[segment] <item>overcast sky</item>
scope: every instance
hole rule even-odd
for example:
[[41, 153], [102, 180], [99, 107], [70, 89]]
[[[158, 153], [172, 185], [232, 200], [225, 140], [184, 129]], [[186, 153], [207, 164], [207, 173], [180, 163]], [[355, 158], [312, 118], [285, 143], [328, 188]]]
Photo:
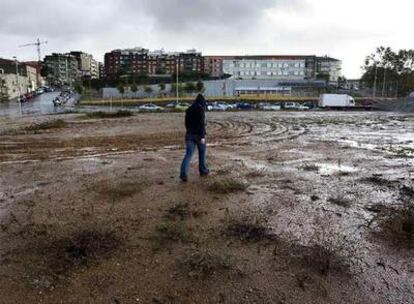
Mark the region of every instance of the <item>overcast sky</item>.
[[31, 42], [38, 38], [49, 41], [42, 49], [43, 55], [55, 52], [66, 52], [72, 50], [80, 50], [91, 53], [102, 62], [104, 53], [113, 49], [140, 46], [151, 49], [175, 50], [180, 51], [195, 48], [207, 55], [284, 54], [311, 54], [332, 56], [343, 61], [343, 73], [348, 78], [355, 78], [360, 76], [364, 58], [378, 46], [383, 45], [399, 48], [414, 48], [413, 22], [414, 0], [210, 0], [0, 0], [0, 57], [9, 58], [15, 55], [21, 60], [33, 60], [37, 58], [35, 47], [19, 48], [19, 45]]

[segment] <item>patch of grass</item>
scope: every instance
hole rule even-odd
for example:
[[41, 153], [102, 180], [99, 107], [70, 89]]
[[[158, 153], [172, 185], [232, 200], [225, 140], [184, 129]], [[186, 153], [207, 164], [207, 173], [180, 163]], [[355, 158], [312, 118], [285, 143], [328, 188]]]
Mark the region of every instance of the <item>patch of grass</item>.
[[379, 226], [381, 230], [381, 235], [387, 240], [392, 242], [397, 245], [402, 245], [410, 248], [414, 247], [414, 203], [406, 203], [402, 208], [396, 209], [391, 209], [387, 211], [380, 217]]
[[378, 203], [379, 204], [374, 204], [364, 207], [365, 210], [374, 213], [383, 213], [390, 209], [386, 205]]
[[54, 287], [71, 272], [108, 257], [122, 245], [123, 241], [115, 235], [114, 231], [96, 230], [91, 229], [79, 231], [68, 237], [56, 239], [48, 242], [35, 249], [41, 260], [41, 262], [34, 265], [38, 268], [30, 274], [31, 282], [29, 282], [34, 288], [47, 289]]
[[66, 122], [64, 120], [60, 119], [54, 119], [56, 120], [51, 120], [39, 123], [35, 123], [28, 126], [23, 129], [28, 132], [33, 132], [45, 130], [55, 129], [62, 128], [66, 126]]
[[227, 168], [227, 167], [225, 168], [221, 168], [216, 171], [216, 175], [227, 175], [231, 173], [231, 168]]
[[312, 164], [306, 164], [301, 167], [302, 170], [306, 171], [319, 172], [320, 168], [318, 165]]
[[247, 178], [258, 178], [266, 176], [266, 174], [264, 170], [264, 169], [260, 170], [256, 170], [248, 172], [246, 175]]
[[143, 184], [138, 182], [126, 181], [115, 181], [109, 180], [111, 181], [106, 181], [101, 184], [98, 188], [98, 192], [107, 198], [112, 202], [128, 197], [130, 197], [142, 190]]
[[346, 208], [350, 208], [352, 206], [352, 202], [348, 199], [345, 198], [341, 196], [335, 196], [337, 197], [332, 197], [328, 199], [329, 202], [335, 205], [340, 206]]
[[226, 235], [232, 237], [236, 238], [242, 241], [251, 242], [258, 242], [266, 240], [274, 240], [277, 238], [270, 233], [269, 229], [259, 223], [250, 223], [247, 221], [240, 222], [236, 221], [229, 224], [226, 228]]
[[309, 246], [302, 246], [300, 249], [301, 254], [299, 257], [304, 267], [309, 268], [322, 275], [327, 275], [332, 272], [343, 273], [349, 272], [350, 266], [346, 258], [342, 253], [340, 249], [332, 247], [326, 247], [322, 245], [313, 244]]
[[133, 113], [131, 111], [127, 110], [120, 110], [116, 112], [106, 112], [100, 111], [87, 113], [84, 115], [88, 118], [100, 119], [109, 118], [116, 118], [129, 117], [133, 116]]
[[386, 187], [393, 188], [396, 184], [396, 182], [385, 179], [379, 176], [373, 175], [373, 176], [361, 179], [362, 182], [369, 183], [380, 186], [384, 186]]
[[222, 178], [224, 179], [218, 179], [214, 181], [209, 185], [208, 189], [212, 192], [224, 194], [226, 194], [245, 191], [248, 187], [248, 184], [243, 182], [242, 181], [230, 178], [226, 179]]
[[232, 264], [232, 260], [230, 256], [226, 255], [218, 254], [214, 254], [207, 252], [195, 252], [185, 257], [180, 263], [187, 275], [193, 278], [206, 279], [211, 277], [220, 272], [227, 271], [231, 269]]
[[174, 220], [177, 219], [183, 220], [187, 218], [191, 215], [189, 208], [189, 204], [187, 203], [180, 203], [166, 210], [166, 214], [165, 216], [166, 218]]
[[156, 227], [154, 235], [150, 238], [153, 242], [153, 250], [159, 250], [164, 247], [166, 247], [169, 243], [174, 242], [189, 243], [192, 239], [191, 235], [187, 228], [183, 222], [167, 221], [161, 223]]

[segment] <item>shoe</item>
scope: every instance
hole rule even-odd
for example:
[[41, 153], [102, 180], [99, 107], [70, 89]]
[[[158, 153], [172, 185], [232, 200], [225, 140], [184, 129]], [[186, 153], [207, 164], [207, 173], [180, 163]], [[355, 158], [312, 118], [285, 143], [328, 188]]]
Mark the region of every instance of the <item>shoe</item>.
[[188, 180], [189, 179], [185, 176], [180, 176], [181, 181], [183, 182], [187, 182]]
[[209, 171], [205, 173], [200, 173], [201, 178], [202, 177], [206, 177], [210, 175], [210, 172]]

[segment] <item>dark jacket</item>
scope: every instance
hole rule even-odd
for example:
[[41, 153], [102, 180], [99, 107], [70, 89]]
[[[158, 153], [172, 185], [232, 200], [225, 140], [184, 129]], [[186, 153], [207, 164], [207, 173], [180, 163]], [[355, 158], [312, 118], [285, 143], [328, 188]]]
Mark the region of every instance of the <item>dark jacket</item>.
[[206, 102], [203, 96], [199, 94], [194, 102], [186, 111], [185, 122], [185, 126], [188, 134], [200, 136], [200, 138], [204, 138], [206, 134], [206, 118], [205, 116]]

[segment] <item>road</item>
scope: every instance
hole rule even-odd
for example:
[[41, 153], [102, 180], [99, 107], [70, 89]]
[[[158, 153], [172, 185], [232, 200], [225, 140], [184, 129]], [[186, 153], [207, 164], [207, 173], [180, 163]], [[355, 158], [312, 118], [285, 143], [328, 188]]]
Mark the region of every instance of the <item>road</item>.
[[[52, 102], [54, 98], [58, 96], [60, 92], [54, 92], [50, 93], [46, 93], [42, 95], [36, 97], [28, 102], [22, 103], [22, 115], [26, 116], [30, 115], [33, 116], [63, 112], [66, 109], [59, 108], [55, 108]], [[12, 102], [0, 103], [0, 117], [20, 117], [19, 103], [14, 101]]]

